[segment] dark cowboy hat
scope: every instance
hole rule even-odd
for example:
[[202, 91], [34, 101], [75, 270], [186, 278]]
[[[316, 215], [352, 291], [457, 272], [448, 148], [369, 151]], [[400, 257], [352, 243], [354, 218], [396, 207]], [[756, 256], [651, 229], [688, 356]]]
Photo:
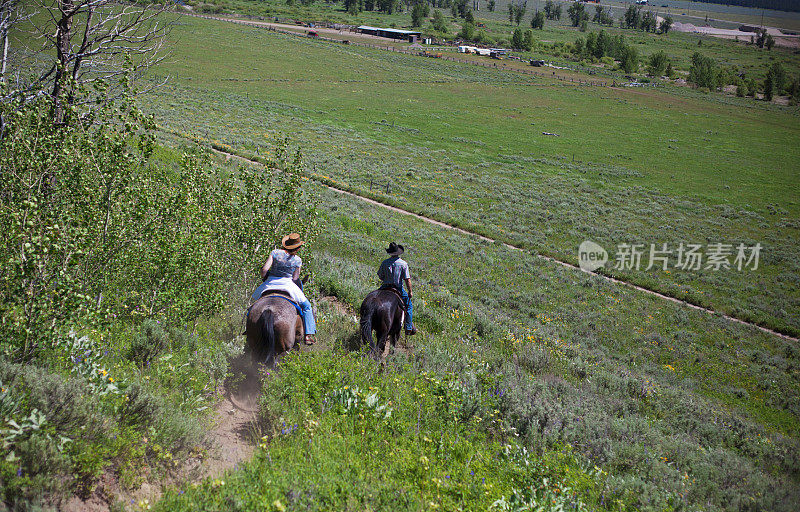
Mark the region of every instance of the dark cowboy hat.
[[300, 239], [300, 235], [297, 233], [291, 233], [282, 238], [281, 243], [282, 247], [287, 250], [293, 250], [298, 248], [302, 246], [305, 242]]
[[401, 255], [404, 251], [404, 247], [394, 242], [391, 242], [386, 250], [388, 254], [393, 256], [397, 256]]

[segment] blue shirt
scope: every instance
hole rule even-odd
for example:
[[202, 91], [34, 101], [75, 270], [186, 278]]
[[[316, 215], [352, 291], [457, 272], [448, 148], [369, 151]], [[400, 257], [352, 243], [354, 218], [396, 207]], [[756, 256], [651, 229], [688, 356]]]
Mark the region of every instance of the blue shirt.
[[386, 259], [382, 262], [378, 271], [378, 276], [382, 281], [382, 285], [394, 285], [401, 289], [402, 280], [410, 279], [410, 270], [407, 262], [406, 262], [398, 256], [393, 256]]
[[299, 269], [302, 265], [302, 261], [300, 257], [296, 255], [291, 255], [283, 249], [276, 249], [272, 251], [271, 256], [273, 261], [268, 274], [269, 276], [280, 277], [287, 277], [292, 278], [294, 274], [295, 270]]

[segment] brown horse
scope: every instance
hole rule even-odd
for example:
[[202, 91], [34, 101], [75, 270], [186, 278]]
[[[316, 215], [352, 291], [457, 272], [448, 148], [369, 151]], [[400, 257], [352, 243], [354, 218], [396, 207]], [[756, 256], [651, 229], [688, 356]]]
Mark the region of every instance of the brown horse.
[[268, 292], [253, 304], [249, 311], [246, 326], [247, 339], [246, 350], [255, 362], [262, 362], [271, 367], [275, 366], [278, 356], [294, 348], [299, 350], [299, 342], [304, 338], [304, 330], [302, 320], [294, 306], [285, 299], [274, 295], [286, 295], [281, 292]]
[[[360, 320], [361, 338], [363, 344], [369, 343], [373, 359], [379, 360], [383, 357], [387, 339], [391, 341], [391, 346], [395, 347], [403, 327], [405, 312], [404, 305], [399, 293], [391, 289], [379, 289], [369, 293], [364, 300], [360, 308]], [[373, 329], [376, 335], [377, 345], [372, 335]]]

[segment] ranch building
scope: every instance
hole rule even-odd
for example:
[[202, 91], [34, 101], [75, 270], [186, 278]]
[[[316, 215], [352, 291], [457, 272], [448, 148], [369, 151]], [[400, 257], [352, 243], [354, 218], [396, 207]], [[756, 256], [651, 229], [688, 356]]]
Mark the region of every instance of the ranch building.
[[358, 27], [358, 31], [363, 34], [373, 35], [375, 36], [397, 40], [404, 40], [415, 44], [421, 37], [421, 32], [387, 28], [378, 28], [364, 25]]

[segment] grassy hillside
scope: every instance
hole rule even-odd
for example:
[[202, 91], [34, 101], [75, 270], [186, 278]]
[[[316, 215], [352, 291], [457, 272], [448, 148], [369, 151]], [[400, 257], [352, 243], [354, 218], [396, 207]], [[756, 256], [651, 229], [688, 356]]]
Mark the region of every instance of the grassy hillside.
[[[696, 272], [613, 271], [633, 281], [788, 332], [798, 332], [797, 263], [798, 203], [793, 192], [798, 188], [796, 110], [729, 98], [670, 92], [577, 87], [558, 82], [434, 60], [308, 40], [235, 25], [189, 18], [177, 37], [174, 60], [154, 73], [174, 77], [148, 107], [165, 126], [252, 152], [269, 151], [271, 135], [287, 133], [306, 151], [310, 168], [357, 189], [368, 190], [371, 180], [391, 183], [387, 200], [493, 237], [574, 262], [579, 242], [594, 239], [614, 255], [619, 243], [667, 244], [675, 250], [679, 243], [762, 244], [765, 248], [757, 272], [703, 270]], [[213, 52], [194, 52], [201, 39]]]
[[160, 504], [163, 510], [358, 509], [485, 509], [494, 502], [514, 496], [554, 509], [553, 498], [567, 506], [612, 510], [671, 510], [701, 506], [707, 510], [728, 510], [750, 506], [792, 510], [798, 497], [797, 467], [797, 354], [792, 344], [592, 277], [328, 191], [319, 190], [325, 228], [314, 244], [314, 296], [334, 294], [354, 308], [375, 284], [374, 273], [387, 239], [405, 241], [415, 281], [417, 321], [423, 333], [411, 340], [414, 348], [393, 354], [384, 370], [353, 350], [357, 327], [352, 318], [326, 306], [321, 311], [322, 336], [331, 351], [295, 354], [265, 380], [261, 411], [265, 437], [254, 461], [226, 477], [178, 489]]
[[[183, 16], [171, 36], [172, 55], [143, 80], [170, 78], [167, 85], [139, 99], [161, 127], [154, 138], [151, 123], [128, 99], [100, 107], [93, 123], [78, 122], [71, 110], [64, 125], [54, 125], [47, 101], [0, 105], [7, 128], [0, 146], [2, 257], [7, 263], [0, 278], [0, 501], [8, 509], [59, 508], [69, 499], [89, 498], [120, 509], [203, 510], [796, 510], [800, 499], [800, 373], [797, 342], [537, 257], [544, 253], [575, 264], [579, 242], [594, 239], [615, 256], [618, 243], [763, 245], [758, 269], [603, 270], [632, 282], [787, 332], [800, 334], [798, 159], [798, 109], [672, 87], [656, 90], [577, 86], [557, 80], [291, 36]], [[309, 243], [302, 256], [314, 278], [306, 290], [319, 308], [320, 341], [316, 347], [287, 355], [277, 370], [264, 369], [257, 420], [235, 435], [260, 438], [254, 458], [214, 478], [190, 479], [186, 469], [214, 450], [207, 433], [220, 392], [240, 382], [230, 362], [240, 354], [243, 305], [263, 256], [287, 229], [301, 231]], [[378, 365], [358, 343], [356, 310], [365, 294], [376, 286], [375, 271], [391, 240], [403, 243], [412, 268], [418, 334]], [[327, 182], [471, 231], [455, 231], [322, 186]], [[170, 489], [159, 504], [126, 499], [143, 484]], [[269, 162], [266, 168], [223, 157], [190, 141]], [[676, 37], [676, 52], [690, 52], [692, 40]], [[763, 58], [749, 50], [741, 50], [742, 62]], [[645, 49], [661, 43], [643, 34]]]
[[[481, 508], [510, 501], [542, 503], [544, 479], [569, 488], [567, 505], [593, 509], [762, 508], [791, 510], [797, 502], [798, 382], [796, 355], [793, 343], [539, 260], [533, 256], [438, 228], [322, 189], [321, 204], [327, 227], [313, 244], [315, 280], [319, 293], [336, 295], [354, 307], [375, 283], [372, 276], [387, 240], [405, 241], [416, 281], [418, 321], [423, 330], [412, 351], [395, 354], [384, 373], [349, 352], [356, 326], [332, 312], [325, 313], [334, 357], [301, 354], [290, 358], [279, 375], [266, 379], [262, 409], [266, 435], [260, 455], [238, 473], [174, 493], [161, 506], [165, 509], [364, 508]], [[795, 110], [681, 91], [649, 92], [563, 86], [558, 82], [420, 58], [324, 43], [192, 19], [187, 25], [220, 53], [189, 54], [194, 35], [184, 33], [173, 63], [159, 72], [179, 75], [149, 106], [167, 128], [248, 154], [270, 155], [274, 140], [287, 132], [304, 152], [309, 173], [451, 223], [575, 262], [575, 246], [586, 237], [607, 245], [638, 239], [650, 243], [701, 240], [764, 241], [774, 251], [754, 273], [629, 272], [628, 278], [788, 330], [796, 329], [795, 239], [797, 230]], [[390, 418], [335, 403], [353, 387], [394, 410]], [[517, 455], [522, 448], [538, 456], [535, 464]], [[498, 476], [475, 485], [472, 473]], [[371, 180], [391, 191], [369, 190]]]

